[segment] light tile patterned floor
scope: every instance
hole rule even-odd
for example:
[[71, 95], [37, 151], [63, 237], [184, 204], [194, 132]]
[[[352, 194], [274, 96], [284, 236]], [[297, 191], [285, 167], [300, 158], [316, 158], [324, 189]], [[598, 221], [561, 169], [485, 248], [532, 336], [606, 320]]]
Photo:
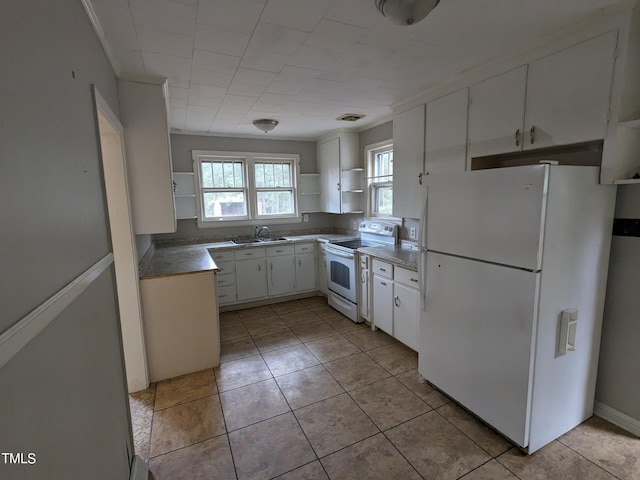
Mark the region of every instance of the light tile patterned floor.
[[328, 307], [324, 296], [304, 299], [221, 314], [222, 366], [161, 382], [130, 396], [136, 452], [150, 463], [151, 477], [157, 480], [243, 479], [437, 479], [491, 480], [512, 479], [576, 480], [603, 479], [640, 480], [640, 440], [596, 416], [529, 457], [425, 382], [417, 372], [417, 354], [384, 333], [354, 323]]

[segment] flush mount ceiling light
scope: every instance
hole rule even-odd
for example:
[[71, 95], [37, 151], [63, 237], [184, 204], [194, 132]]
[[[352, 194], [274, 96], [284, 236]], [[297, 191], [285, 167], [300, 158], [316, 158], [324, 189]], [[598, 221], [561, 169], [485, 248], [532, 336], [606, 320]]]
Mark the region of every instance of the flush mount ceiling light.
[[279, 123], [277, 120], [269, 119], [258, 119], [253, 121], [253, 125], [260, 130], [266, 133], [273, 130]]
[[440, 0], [375, 0], [376, 7], [383, 15], [388, 18], [394, 23], [405, 26], [412, 25], [422, 20], [440, 3]]

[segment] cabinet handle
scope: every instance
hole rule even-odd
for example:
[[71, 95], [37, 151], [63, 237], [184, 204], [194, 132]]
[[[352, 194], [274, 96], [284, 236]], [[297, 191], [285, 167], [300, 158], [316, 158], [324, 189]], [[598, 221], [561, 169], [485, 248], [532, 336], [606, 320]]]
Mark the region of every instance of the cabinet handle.
[[383, 286], [387, 286], [387, 283], [385, 282], [381, 282], [379, 283]]
[[261, 271], [261, 266], [262, 265], [258, 264], [258, 271]]
[[298, 259], [298, 265], [301, 266], [301, 259]]
[[223, 298], [227, 297], [227, 294], [222, 294], [224, 295], [218, 295], [219, 298]]
[[536, 135], [536, 129], [535, 125], [531, 127], [529, 134], [530, 144], [534, 144]]
[[340, 188], [340, 182], [337, 182], [337, 189], [339, 192]]
[[423, 173], [422, 172], [418, 174], [418, 179], [419, 185], [423, 185], [422, 184]]
[[395, 296], [394, 301], [395, 306], [398, 307], [399, 307], [400, 301], [399, 296]]
[[361, 274], [361, 283], [363, 283], [364, 285], [365, 281], [365, 276], [364, 272], [362, 273]]
[[379, 270], [383, 272], [386, 272], [386, 269], [381, 267], [379, 267]]
[[518, 146], [520, 145], [520, 133], [521, 135], [520, 129], [517, 129], [515, 133], [515, 145]]
[[418, 283], [418, 279], [414, 278], [410, 278], [410, 280], [411, 282]]
[[173, 187], [173, 191], [174, 193], [176, 192], [177, 184], [175, 181], [176, 180], [172, 180]]
[[282, 249], [278, 249], [277, 251], [276, 249], [276, 253], [280, 253], [284, 251]]

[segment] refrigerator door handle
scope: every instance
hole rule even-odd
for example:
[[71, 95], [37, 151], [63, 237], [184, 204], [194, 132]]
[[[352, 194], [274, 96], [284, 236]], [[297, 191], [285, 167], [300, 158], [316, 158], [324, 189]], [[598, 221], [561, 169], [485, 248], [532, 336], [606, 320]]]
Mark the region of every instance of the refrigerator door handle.
[[421, 215], [420, 219], [418, 237], [418, 244], [419, 250], [426, 250], [427, 232], [427, 208], [428, 198], [427, 200], [428, 192], [428, 186], [425, 191], [424, 199], [422, 207]]

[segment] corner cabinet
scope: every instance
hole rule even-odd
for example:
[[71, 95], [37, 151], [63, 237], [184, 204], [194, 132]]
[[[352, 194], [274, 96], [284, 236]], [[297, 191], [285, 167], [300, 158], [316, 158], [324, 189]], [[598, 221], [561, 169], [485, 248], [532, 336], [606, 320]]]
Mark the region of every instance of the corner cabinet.
[[409, 110], [395, 115], [393, 121], [393, 145], [394, 151], [393, 184], [393, 216], [398, 217], [419, 218], [421, 214], [422, 200], [421, 188], [424, 163], [425, 135], [425, 105], [420, 105]]
[[167, 103], [168, 99], [168, 89], [166, 81], [162, 84], [155, 84], [118, 80], [118, 90], [121, 118], [123, 124], [127, 167], [134, 231], [138, 234], [173, 233], [177, 227], [173, 188], [172, 167]]
[[364, 171], [359, 164], [358, 150], [359, 146], [359, 137], [357, 133], [351, 132], [341, 132], [321, 138], [317, 143], [317, 159], [320, 189], [320, 211], [327, 213], [362, 213], [364, 203], [364, 188], [362, 184], [364, 177]]

